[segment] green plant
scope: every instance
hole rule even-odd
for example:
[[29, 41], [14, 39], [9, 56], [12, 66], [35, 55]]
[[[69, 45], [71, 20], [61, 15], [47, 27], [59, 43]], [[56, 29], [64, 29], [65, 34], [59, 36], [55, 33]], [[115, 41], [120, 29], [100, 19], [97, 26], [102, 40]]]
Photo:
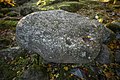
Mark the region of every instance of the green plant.
[[53, 2], [54, 1], [56, 0], [40, 0], [37, 2], [37, 6], [38, 5], [44, 6], [49, 4]]

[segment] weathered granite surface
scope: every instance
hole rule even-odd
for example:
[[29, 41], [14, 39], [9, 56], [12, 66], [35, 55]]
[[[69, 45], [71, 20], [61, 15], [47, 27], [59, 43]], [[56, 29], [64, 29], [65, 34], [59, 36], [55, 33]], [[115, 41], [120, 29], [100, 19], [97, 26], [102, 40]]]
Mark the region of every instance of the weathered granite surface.
[[36, 12], [28, 15], [22, 18], [19, 22], [16, 29], [16, 39], [19, 45], [24, 48], [28, 50], [30, 50], [39, 54], [46, 60], [49, 62], [62, 63], [80, 63], [78, 64], [87, 63], [93, 61], [97, 56], [100, 53], [102, 42], [106, 40], [109, 35], [110, 37], [111, 32], [101, 24], [98, 22], [94, 20], [91, 20], [85, 17], [83, 17], [77, 14], [61, 10], [54, 10], [52, 11], [46, 11]]

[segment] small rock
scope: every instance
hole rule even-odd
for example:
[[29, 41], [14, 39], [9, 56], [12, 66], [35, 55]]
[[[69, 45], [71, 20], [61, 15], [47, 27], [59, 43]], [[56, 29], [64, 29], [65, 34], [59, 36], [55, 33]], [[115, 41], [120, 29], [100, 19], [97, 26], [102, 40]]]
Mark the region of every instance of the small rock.
[[24, 72], [20, 78], [20, 80], [49, 80], [47, 75], [46, 75], [40, 70], [32, 69], [28, 69], [25, 71]]
[[6, 48], [7, 48], [11, 41], [7, 39], [2, 39], [1, 37], [0, 42], [0, 50]]
[[117, 74], [117, 76], [119, 76], [120, 78], [120, 68], [116, 68], [115, 70]]
[[107, 24], [106, 27], [110, 29], [114, 32], [117, 33], [115, 32], [120, 32], [120, 20], [116, 21], [114, 21], [112, 22]]
[[96, 61], [102, 64], [108, 64], [112, 62], [110, 55], [110, 51], [106, 45], [103, 45], [102, 49], [99, 55], [97, 56]]
[[73, 69], [71, 70], [71, 74], [72, 74], [80, 78], [84, 78], [85, 75], [83, 71], [79, 69]]
[[116, 50], [115, 53], [115, 61], [118, 63], [120, 63], [120, 50]]
[[14, 58], [21, 54], [25, 53], [25, 50], [24, 50], [17, 46], [18, 47], [14, 47], [0, 50], [0, 57], [4, 57], [4, 58], [13, 60]]

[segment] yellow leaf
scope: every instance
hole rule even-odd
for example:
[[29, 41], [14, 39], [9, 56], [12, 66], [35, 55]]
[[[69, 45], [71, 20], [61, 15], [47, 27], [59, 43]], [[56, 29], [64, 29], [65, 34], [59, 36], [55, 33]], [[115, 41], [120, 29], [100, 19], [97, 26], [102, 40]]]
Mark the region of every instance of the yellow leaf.
[[101, 2], [109, 2], [111, 0], [98, 0]]
[[58, 74], [54, 74], [54, 78], [55, 76], [56, 78], [59, 77], [59, 72]]
[[73, 74], [69, 75], [72, 76], [73, 76]]
[[21, 71], [17, 71], [17, 74], [21, 73], [19, 72]]
[[65, 65], [64, 70], [68, 71], [68, 67], [66, 66]]
[[106, 72], [104, 73], [107, 78], [109, 78], [113, 77], [114, 73], [110, 72]]
[[44, 0], [40, 0], [35, 4], [43, 6], [46, 5], [46, 1]]
[[113, 4], [115, 4], [117, 1], [118, 0], [114, 0]]
[[48, 67], [51, 67], [51, 64], [48, 64]]
[[103, 21], [103, 19], [101, 18], [97, 20], [102, 23]]
[[12, 6], [15, 6], [14, 0], [0, 0], [0, 4], [1, 2], [6, 3]]
[[53, 76], [50, 80], [55, 80]]
[[41, 4], [41, 0], [40, 0], [36, 3], [37, 5]]
[[75, 75], [71, 74], [68, 76], [71, 77]]
[[104, 64], [103, 66], [106, 68], [108, 68], [108, 65]]
[[53, 69], [51, 68], [47, 68], [47, 71], [51, 71]]

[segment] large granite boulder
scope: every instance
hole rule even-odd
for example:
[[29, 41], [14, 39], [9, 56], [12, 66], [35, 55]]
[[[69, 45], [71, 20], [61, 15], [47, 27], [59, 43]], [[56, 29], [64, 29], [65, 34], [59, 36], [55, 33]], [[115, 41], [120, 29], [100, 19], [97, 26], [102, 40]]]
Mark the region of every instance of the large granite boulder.
[[62, 63], [79, 63], [79, 64], [91, 62], [92, 61], [97, 57], [101, 50], [102, 44], [106, 39], [107, 41], [108, 36], [110, 36], [111, 32], [101, 24], [95, 20], [91, 20], [88, 18], [81, 16], [77, 14], [61, 10], [55, 10], [51, 11], [46, 11], [36, 12], [28, 15], [24, 17], [18, 22], [16, 32], [16, 39], [19, 45], [24, 48], [31, 51], [38, 53], [43, 59], [49, 62]]

